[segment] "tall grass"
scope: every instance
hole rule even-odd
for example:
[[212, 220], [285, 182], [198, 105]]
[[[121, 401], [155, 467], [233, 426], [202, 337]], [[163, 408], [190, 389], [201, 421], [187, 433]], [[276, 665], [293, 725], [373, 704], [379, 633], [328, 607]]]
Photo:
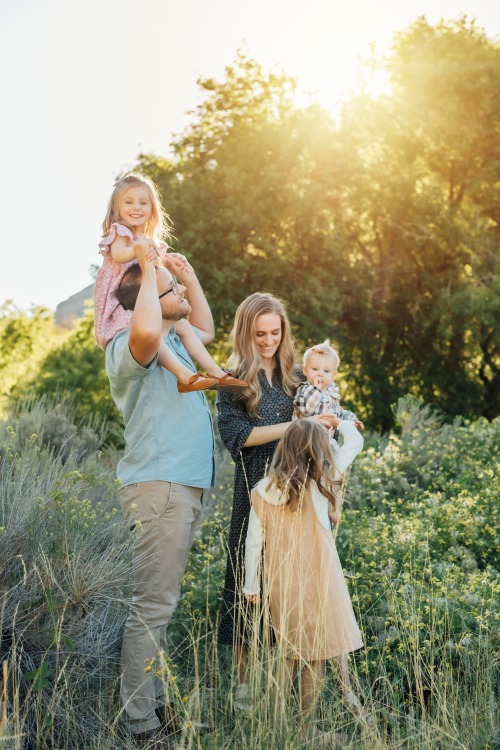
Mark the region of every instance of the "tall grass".
[[[406, 407], [415, 411], [400, 436], [370, 437], [367, 451], [357, 461], [349, 481], [349, 502], [336, 539], [366, 647], [350, 659], [352, 679], [375, 723], [372, 731], [345, 707], [333, 669], [328, 669], [319, 709], [320, 725], [341, 734], [343, 748], [418, 748], [424, 750], [486, 750], [495, 748], [495, 695], [498, 660], [498, 565], [494, 555], [499, 481], [493, 470], [499, 423], [443, 426], [433, 415], [431, 424], [410, 402]], [[112, 460], [99, 451], [99, 434], [76, 426], [70, 410], [45, 404], [15, 415], [0, 435], [0, 657], [7, 671], [6, 683], [0, 671], [0, 748], [77, 749], [105, 750], [134, 748], [122, 721], [118, 690], [120, 644], [130, 590], [130, 538], [118, 507]], [[216, 633], [231, 497], [232, 467], [224, 451], [218, 449], [218, 483], [208, 500], [184, 578], [181, 600], [170, 629], [172, 652], [148, 666], [163, 675], [166, 693], [181, 708], [183, 729], [178, 741], [183, 748], [262, 748], [266, 750], [305, 747], [297, 690], [283, 691], [276, 674], [279, 657], [274, 646], [252, 650], [250, 671], [256, 705], [248, 717], [233, 709], [234, 670], [230, 653], [217, 648]]]

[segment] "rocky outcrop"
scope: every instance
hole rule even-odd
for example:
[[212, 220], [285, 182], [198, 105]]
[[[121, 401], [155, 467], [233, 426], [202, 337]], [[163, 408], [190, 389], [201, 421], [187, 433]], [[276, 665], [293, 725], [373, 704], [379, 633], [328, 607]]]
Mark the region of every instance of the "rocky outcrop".
[[57, 305], [55, 313], [55, 321], [57, 325], [67, 328], [73, 328], [78, 320], [83, 317], [87, 306], [86, 303], [93, 300], [94, 284], [88, 286]]

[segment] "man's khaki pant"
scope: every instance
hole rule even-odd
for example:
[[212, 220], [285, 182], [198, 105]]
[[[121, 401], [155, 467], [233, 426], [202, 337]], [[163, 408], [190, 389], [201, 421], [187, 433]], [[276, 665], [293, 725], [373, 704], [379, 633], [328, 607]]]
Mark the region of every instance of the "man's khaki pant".
[[181, 580], [193, 540], [197, 520], [202, 507], [202, 489], [161, 481], [149, 481], [126, 486], [120, 492], [120, 501], [123, 512], [136, 536], [133, 551], [134, 588], [130, 611], [125, 626], [122, 649], [121, 697], [132, 734], [143, 732], [160, 726], [154, 708], [165, 703], [164, 683], [155, 673], [154, 661], [159, 651], [167, 649], [166, 628], [179, 599]]

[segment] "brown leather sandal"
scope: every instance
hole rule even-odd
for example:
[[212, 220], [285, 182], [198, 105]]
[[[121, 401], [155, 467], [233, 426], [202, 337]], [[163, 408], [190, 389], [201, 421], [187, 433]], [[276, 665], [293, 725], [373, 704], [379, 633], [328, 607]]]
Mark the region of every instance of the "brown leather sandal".
[[209, 388], [216, 390], [233, 393], [242, 391], [249, 386], [245, 381], [237, 379], [228, 373], [225, 373], [223, 377], [207, 374], [206, 377], [215, 379], [216, 382]]
[[211, 376], [200, 373], [197, 373], [190, 377], [187, 383], [177, 382], [177, 390], [181, 393], [192, 392], [212, 388], [217, 383], [217, 379]]

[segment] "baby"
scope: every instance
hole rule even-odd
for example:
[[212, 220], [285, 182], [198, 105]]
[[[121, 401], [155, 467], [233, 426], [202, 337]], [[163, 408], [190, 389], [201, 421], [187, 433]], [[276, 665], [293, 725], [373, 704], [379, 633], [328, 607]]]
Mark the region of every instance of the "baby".
[[[340, 362], [339, 356], [336, 350], [330, 346], [329, 339], [322, 343], [309, 348], [304, 352], [302, 370], [306, 380], [298, 388], [294, 402], [294, 412], [293, 419], [308, 417], [328, 412], [334, 414], [343, 420], [353, 421], [358, 429], [364, 430], [364, 425], [353, 412], [343, 409], [340, 404], [340, 394], [338, 386], [334, 381]], [[339, 474], [336, 479], [336, 491], [337, 507], [340, 508], [342, 494], [343, 476]], [[339, 448], [337, 439], [338, 431], [330, 431], [330, 442], [334, 455]], [[336, 523], [338, 519], [338, 512], [335, 518], [331, 515], [331, 520]]]

